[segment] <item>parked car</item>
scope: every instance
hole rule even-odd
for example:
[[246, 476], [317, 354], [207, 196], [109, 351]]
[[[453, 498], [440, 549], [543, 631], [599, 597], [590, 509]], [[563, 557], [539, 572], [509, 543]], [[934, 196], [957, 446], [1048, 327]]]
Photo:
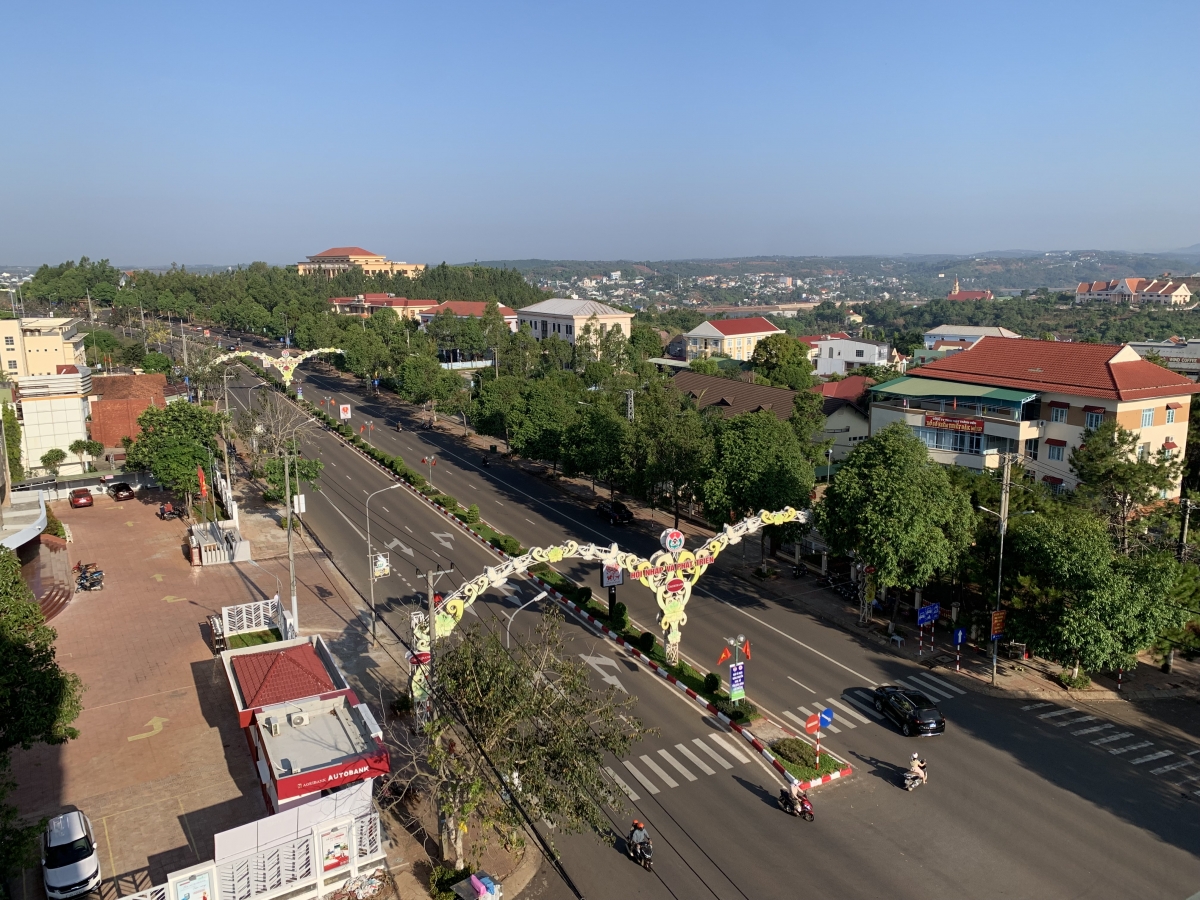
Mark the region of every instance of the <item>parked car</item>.
[[117, 482], [109, 486], [109, 493], [115, 501], [121, 501], [134, 499], [135, 495], [134, 488], [127, 483], [123, 482]]
[[892, 685], [881, 685], [874, 690], [874, 705], [876, 710], [883, 713], [895, 722], [905, 736], [925, 736], [945, 733], [946, 722], [935, 703], [920, 691], [906, 689]]
[[634, 519], [633, 515], [626, 505], [619, 501], [604, 501], [596, 506], [597, 514], [602, 517], [607, 517], [612, 525], [623, 525], [631, 523]]
[[100, 887], [101, 875], [97, 845], [90, 821], [81, 811], [73, 811], [50, 819], [43, 837], [42, 864], [45, 889], [49, 900], [64, 900], [87, 893]]
[[92, 494], [90, 490], [86, 488], [78, 488], [69, 492], [69, 503], [72, 508], [92, 507], [94, 503]]

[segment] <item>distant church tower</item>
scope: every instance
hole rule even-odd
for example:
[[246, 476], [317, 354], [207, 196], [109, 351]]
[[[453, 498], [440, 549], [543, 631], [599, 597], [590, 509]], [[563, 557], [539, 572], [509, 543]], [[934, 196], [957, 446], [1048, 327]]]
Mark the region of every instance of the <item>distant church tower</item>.
[[960, 291], [958, 276], [956, 275], [954, 280], [953, 291], [954, 294], [958, 294]]

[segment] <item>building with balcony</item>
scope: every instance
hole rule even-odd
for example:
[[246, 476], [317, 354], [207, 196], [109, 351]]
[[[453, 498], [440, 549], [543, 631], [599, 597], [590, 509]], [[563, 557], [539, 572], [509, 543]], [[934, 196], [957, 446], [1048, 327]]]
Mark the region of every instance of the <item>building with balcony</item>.
[[[905, 422], [927, 446], [932, 460], [981, 470], [997, 466], [1000, 453], [1016, 453], [1027, 472], [1056, 491], [1075, 488], [1079, 482], [1069, 468], [1070, 453], [1081, 445], [1084, 433], [1110, 418], [1138, 436], [1138, 455], [1181, 454], [1185, 446], [1191, 397], [1200, 387], [1183, 376], [1142, 359], [1130, 346], [984, 338], [969, 349], [930, 363], [901, 378], [872, 387], [871, 433], [895, 422]], [[1179, 497], [1177, 484], [1164, 497]]]
[[85, 347], [86, 335], [77, 330], [82, 320], [77, 318], [23, 318], [0, 320], [0, 365], [9, 379], [16, 380], [28, 376], [53, 376], [61, 365], [85, 366], [86, 362]]
[[624, 311], [595, 300], [583, 299], [553, 298], [536, 303], [518, 310], [518, 327], [528, 326], [535, 338], [542, 339], [555, 336], [573, 344], [581, 330], [591, 323], [599, 336], [607, 333], [609, 329], [615, 329], [628, 337], [631, 332], [633, 314]]
[[1173, 280], [1168, 272], [1157, 279], [1133, 277], [1103, 281], [1078, 283], [1076, 290], [1076, 299], [1079, 303], [1093, 301], [1129, 304], [1139, 304], [1152, 303], [1171, 306], [1181, 306], [1189, 303], [1193, 293], [1186, 282]]
[[724, 355], [736, 360], [749, 361], [758, 342], [767, 337], [785, 332], [760, 315], [746, 318], [710, 320], [702, 323], [687, 333], [687, 360], [718, 355]]
[[814, 361], [817, 375], [821, 376], [838, 375], [848, 375], [856, 369], [868, 365], [886, 366], [895, 362], [889, 343], [857, 338], [830, 335], [814, 342], [816, 349]]
[[382, 309], [391, 309], [402, 319], [416, 319], [422, 311], [437, 305], [436, 300], [415, 300], [398, 297], [389, 293], [369, 293], [348, 297], [332, 297], [327, 299], [333, 313], [368, 318], [375, 312]]
[[423, 264], [413, 264], [391, 261], [380, 255], [359, 247], [336, 247], [308, 257], [306, 262], [297, 263], [297, 269], [300, 275], [317, 274], [330, 278], [356, 268], [361, 269], [364, 275], [404, 275], [410, 278], [418, 277], [427, 267]]

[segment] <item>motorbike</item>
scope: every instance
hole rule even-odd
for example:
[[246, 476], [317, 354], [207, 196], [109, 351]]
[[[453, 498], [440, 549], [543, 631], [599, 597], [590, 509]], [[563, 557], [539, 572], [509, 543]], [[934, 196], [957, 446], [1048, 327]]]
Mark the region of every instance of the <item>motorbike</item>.
[[159, 510], [156, 514], [160, 520], [167, 521], [181, 518], [181, 514], [180, 511], [173, 508], [167, 509], [161, 506]]
[[486, 455], [481, 457], [481, 467], [488, 467], [490, 464], [489, 459]]
[[652, 841], [648, 838], [646, 840], [636, 843], [629, 844], [628, 853], [631, 859], [639, 864], [648, 871], [652, 871], [653, 863], [652, 861], [653, 853]]
[[924, 784], [924, 780], [921, 775], [911, 771], [904, 772], [904, 789], [910, 792]]
[[791, 815], [800, 817], [810, 822], [815, 818], [812, 805], [806, 793], [801, 794], [798, 806], [788, 789], [784, 788], [779, 791], [779, 801], [782, 808]]
[[94, 591], [103, 590], [103, 572], [98, 571], [80, 575], [77, 580], [75, 590], [76, 592], [87, 591]]
[[72, 571], [77, 575], [87, 574], [98, 570], [98, 564], [94, 563], [85, 563], [81, 561], [75, 564], [72, 568]]

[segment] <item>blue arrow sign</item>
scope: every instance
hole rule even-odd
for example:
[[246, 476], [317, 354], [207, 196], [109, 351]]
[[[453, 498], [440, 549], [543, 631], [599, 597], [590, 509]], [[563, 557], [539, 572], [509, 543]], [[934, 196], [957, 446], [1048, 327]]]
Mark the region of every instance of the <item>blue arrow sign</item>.
[[820, 711], [819, 716], [819, 721], [821, 726], [826, 728], [833, 722], [834, 716], [834, 711], [830, 708], [825, 708]]
[[917, 612], [918, 624], [922, 626], [931, 624], [936, 622], [940, 614], [940, 605], [937, 603], [932, 603], [921, 607]]
[[953, 635], [953, 644], [960, 645], [966, 642], [966, 628], [956, 628]]

